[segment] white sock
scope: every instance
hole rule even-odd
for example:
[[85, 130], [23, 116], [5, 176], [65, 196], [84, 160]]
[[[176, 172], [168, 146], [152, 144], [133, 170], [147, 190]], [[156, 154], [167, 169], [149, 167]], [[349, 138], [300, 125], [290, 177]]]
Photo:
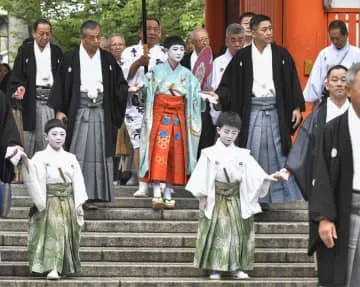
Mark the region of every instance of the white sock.
[[161, 197], [160, 181], [159, 183], [159, 181], [155, 181], [152, 183], [153, 187], [153, 197]]
[[165, 189], [164, 196], [165, 199], [170, 199], [173, 197], [171, 196], [172, 190], [172, 184], [170, 184], [168, 183]]

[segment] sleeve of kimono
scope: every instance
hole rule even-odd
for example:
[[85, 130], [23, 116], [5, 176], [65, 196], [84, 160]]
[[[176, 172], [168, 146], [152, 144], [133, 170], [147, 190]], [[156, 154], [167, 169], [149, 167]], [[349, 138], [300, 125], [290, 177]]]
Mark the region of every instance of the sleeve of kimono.
[[316, 101], [321, 98], [322, 90], [324, 85], [323, 81], [324, 81], [321, 76], [321, 70], [322, 52], [320, 52], [312, 68], [311, 73], [309, 77], [303, 93], [305, 101], [311, 103], [315, 102]]
[[209, 177], [211, 173], [210, 170], [211, 168], [210, 161], [206, 155], [202, 152], [200, 158], [197, 163], [185, 188], [188, 191], [192, 193], [194, 197], [198, 198], [208, 196], [209, 191], [211, 187], [212, 181]]
[[24, 59], [23, 50], [25, 49], [21, 45], [18, 49], [17, 55], [15, 59], [14, 65], [11, 74], [8, 86], [8, 96], [11, 97], [11, 96], [16, 90], [19, 86], [23, 86], [26, 87], [26, 80], [25, 76], [23, 72], [24, 68], [23, 57]]
[[331, 132], [330, 126], [327, 125], [324, 130], [322, 141], [319, 154], [316, 156], [315, 160], [317, 163], [317, 168], [314, 172], [313, 187], [309, 201], [309, 205], [310, 217], [312, 221], [318, 221], [322, 216], [332, 221], [334, 221], [336, 217], [336, 207], [334, 190], [330, 176], [330, 164], [329, 160], [331, 152], [333, 139], [337, 136]]
[[39, 211], [45, 210], [46, 206], [46, 173], [44, 169], [44, 164], [36, 153], [32, 159], [27, 159], [26, 164], [23, 163], [21, 166], [21, 171], [26, 188], [33, 202]]
[[86, 188], [81, 168], [74, 154], [74, 160], [73, 160], [75, 167], [74, 175], [72, 179], [72, 183], [74, 191], [74, 194], [75, 208], [77, 208], [83, 204], [84, 204], [88, 197], [86, 192]]
[[20, 139], [16, 123], [6, 96], [0, 90], [0, 155], [1, 159], [0, 172], [0, 179], [4, 182], [10, 182], [14, 177], [14, 168], [10, 161], [5, 159], [5, 155], [7, 147], [11, 146], [20, 145]]
[[305, 103], [304, 98], [301, 87], [297, 72], [296, 66], [294, 61], [290, 54], [287, 51], [291, 64], [291, 76], [292, 86], [291, 95], [293, 98], [293, 105], [292, 110], [300, 107], [300, 111], [305, 111]]
[[120, 128], [123, 122], [125, 114], [127, 100], [128, 92], [128, 86], [127, 82], [124, 77], [122, 70], [116, 62], [114, 60], [114, 65], [116, 74], [115, 89], [115, 99], [113, 99], [114, 103], [114, 107], [111, 108], [113, 114], [112, 116], [114, 125]]

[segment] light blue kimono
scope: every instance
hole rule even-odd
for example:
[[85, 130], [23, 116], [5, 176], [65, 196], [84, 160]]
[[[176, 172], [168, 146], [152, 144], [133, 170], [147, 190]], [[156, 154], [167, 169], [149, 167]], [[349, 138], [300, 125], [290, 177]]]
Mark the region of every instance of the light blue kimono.
[[156, 94], [162, 94], [185, 97], [186, 117], [187, 154], [186, 174], [190, 175], [194, 169], [197, 161], [197, 155], [198, 147], [201, 131], [201, 114], [205, 109], [205, 103], [202, 99], [200, 85], [198, 81], [189, 70], [179, 64], [174, 71], [167, 62], [155, 66], [144, 77], [144, 83], [145, 87], [140, 96], [145, 103], [145, 108], [140, 141], [140, 163], [139, 176], [144, 178], [149, 168], [149, 139], [151, 131], [153, 119], [153, 105]]

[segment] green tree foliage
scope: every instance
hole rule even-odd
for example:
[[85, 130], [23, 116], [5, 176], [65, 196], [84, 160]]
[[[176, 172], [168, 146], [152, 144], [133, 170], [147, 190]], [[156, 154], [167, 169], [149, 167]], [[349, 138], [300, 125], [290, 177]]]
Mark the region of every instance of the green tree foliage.
[[[132, 45], [138, 41], [137, 36], [137, 28], [141, 20], [142, 11], [141, 8], [141, 0], [46, 0], [42, 0], [40, 6], [33, 0], [1, 0], [0, 5], [5, 10], [12, 16], [24, 20], [27, 24], [31, 25], [37, 18], [42, 17], [49, 19], [53, 27], [53, 35], [56, 40], [58, 45], [62, 47], [65, 52], [72, 49], [79, 44], [79, 36], [81, 23], [87, 19], [91, 19], [100, 23], [102, 27], [103, 35], [108, 36], [113, 33], [120, 33], [124, 35], [128, 45]], [[158, 18], [162, 22], [163, 36], [163, 40], [166, 36], [173, 35], [177, 35], [185, 38], [194, 28], [203, 26], [204, 20], [204, 0], [147, 0], [147, 5], [148, 15], [152, 15]]]

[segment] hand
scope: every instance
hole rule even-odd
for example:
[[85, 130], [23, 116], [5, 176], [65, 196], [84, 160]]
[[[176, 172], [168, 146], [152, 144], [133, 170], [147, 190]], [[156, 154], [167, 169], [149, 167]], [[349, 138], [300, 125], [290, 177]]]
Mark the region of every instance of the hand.
[[276, 179], [283, 181], [288, 181], [288, 180], [291, 175], [291, 174], [286, 168], [282, 168], [281, 170], [276, 172], [276, 173], [273, 174]]
[[21, 86], [19, 86], [15, 92], [14, 95], [17, 100], [23, 100], [25, 92], [25, 87]]
[[136, 61], [138, 66], [148, 66], [149, 64], [149, 59], [150, 59], [148, 55], [143, 55]]
[[[21, 146], [17, 145], [16, 147], [15, 145], [15, 148], [13, 152], [10, 156], [9, 159], [15, 156], [18, 152], [19, 151], [23, 152], [24, 150]], [[23, 154], [20, 155], [23, 156]]]
[[207, 197], [201, 197], [200, 200], [200, 210], [204, 210], [206, 209], [207, 201]]
[[331, 221], [325, 218], [323, 218], [320, 220], [319, 227], [319, 234], [321, 239], [324, 243], [327, 248], [333, 248], [335, 245], [334, 239], [337, 239], [337, 234], [335, 224]]
[[80, 216], [84, 216], [84, 212], [82, 206], [79, 206], [77, 209], [77, 215]]
[[205, 100], [208, 99], [210, 103], [217, 104], [219, 103], [219, 95], [217, 94], [213, 91], [203, 91], [203, 95], [204, 93], [205, 97], [201, 97]]
[[67, 118], [67, 116], [65, 114], [61, 112], [57, 112], [56, 115], [56, 119], [63, 121], [65, 121], [63, 120]]
[[294, 131], [297, 127], [298, 127], [301, 122], [301, 115], [300, 108], [297, 108], [292, 111], [292, 123], [294, 123], [292, 127]]

